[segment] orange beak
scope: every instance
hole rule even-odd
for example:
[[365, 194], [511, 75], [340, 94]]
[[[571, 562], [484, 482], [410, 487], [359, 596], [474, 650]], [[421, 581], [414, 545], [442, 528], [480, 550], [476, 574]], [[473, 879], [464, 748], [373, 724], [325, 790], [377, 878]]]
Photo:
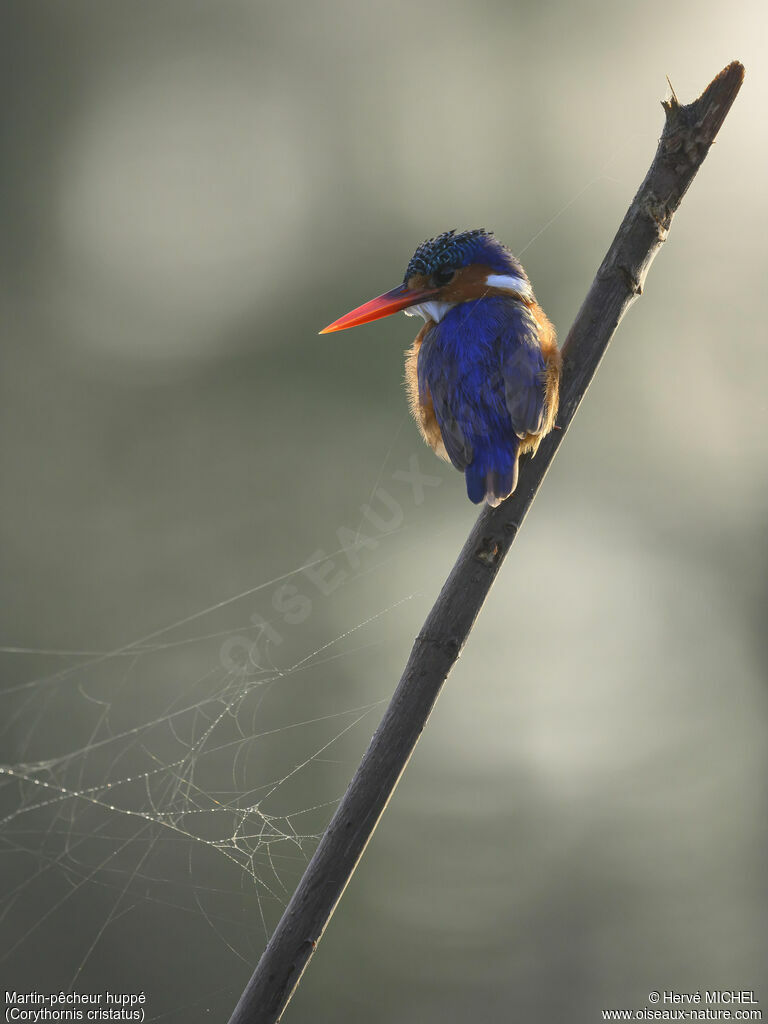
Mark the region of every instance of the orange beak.
[[410, 289], [405, 285], [401, 285], [387, 292], [354, 309], [329, 325], [318, 333], [322, 334], [335, 332], [366, 323], [385, 317], [432, 298], [438, 293], [439, 289], [428, 289], [418, 290]]

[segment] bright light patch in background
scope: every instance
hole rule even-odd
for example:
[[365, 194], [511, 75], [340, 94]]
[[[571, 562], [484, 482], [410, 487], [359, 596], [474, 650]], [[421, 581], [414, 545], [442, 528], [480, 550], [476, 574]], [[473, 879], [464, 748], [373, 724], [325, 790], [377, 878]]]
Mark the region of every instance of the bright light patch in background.
[[61, 246], [67, 267], [68, 312], [77, 336], [90, 345], [115, 349], [129, 357], [196, 355], [220, 344], [220, 334], [253, 304], [262, 301], [286, 275], [293, 250], [285, 242], [301, 230], [306, 208], [306, 163], [289, 99], [263, 90], [254, 68], [207, 53], [160, 61], [145, 74], [111, 80], [86, 109], [70, 135], [60, 177], [58, 202]]

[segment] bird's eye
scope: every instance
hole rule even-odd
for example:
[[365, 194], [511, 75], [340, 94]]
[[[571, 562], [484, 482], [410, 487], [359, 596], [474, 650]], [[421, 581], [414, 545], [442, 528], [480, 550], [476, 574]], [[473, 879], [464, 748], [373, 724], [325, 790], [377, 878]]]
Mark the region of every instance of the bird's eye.
[[433, 280], [438, 287], [441, 287], [451, 282], [455, 275], [456, 271], [448, 267], [444, 267], [436, 270], [433, 275]]

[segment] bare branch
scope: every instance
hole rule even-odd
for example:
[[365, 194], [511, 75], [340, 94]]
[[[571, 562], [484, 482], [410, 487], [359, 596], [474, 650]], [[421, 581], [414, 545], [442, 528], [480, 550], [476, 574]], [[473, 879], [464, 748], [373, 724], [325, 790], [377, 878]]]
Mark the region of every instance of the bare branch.
[[535, 459], [522, 466], [517, 491], [496, 509], [483, 509], [416, 641], [395, 694], [342, 800], [231, 1017], [230, 1024], [272, 1024], [280, 1018], [404, 770], [448, 674], [459, 655], [494, 580], [624, 313], [641, 292], [650, 264], [667, 235], [674, 214], [731, 107], [743, 80], [744, 66], [734, 61], [712, 81], [700, 98], [688, 105], [681, 105], [675, 95], [663, 103], [667, 119], [654, 160], [613, 241], [566, 340], [558, 429], [545, 438]]

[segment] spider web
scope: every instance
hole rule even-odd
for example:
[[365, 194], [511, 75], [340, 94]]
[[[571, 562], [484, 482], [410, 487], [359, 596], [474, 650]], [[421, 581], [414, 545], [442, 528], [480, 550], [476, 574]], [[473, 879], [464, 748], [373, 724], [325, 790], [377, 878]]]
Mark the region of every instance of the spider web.
[[[344, 738], [381, 706], [381, 701], [284, 722], [287, 708], [293, 715], [323, 666], [368, 650], [376, 642], [350, 644], [402, 601], [361, 621], [285, 668], [276, 664], [259, 615], [245, 627], [168, 640], [185, 625], [176, 623], [149, 638], [110, 652], [34, 652], [6, 649], [5, 654], [82, 657], [85, 661], [4, 691], [3, 738], [15, 737], [24, 760], [0, 767], [0, 839], [7, 854], [27, 854], [29, 862], [22, 878], [3, 893], [0, 920], [6, 921], [29, 887], [54, 870], [67, 880], [66, 901], [82, 886], [105, 876], [129, 875], [119, 886], [122, 903], [136, 886], [146, 893], [150, 858], [159, 839], [182, 843], [191, 862], [196, 851], [213, 852], [229, 861], [237, 874], [254, 887], [265, 936], [270, 930], [269, 904], [281, 907], [290, 891], [283, 874], [295, 862], [306, 862], [339, 796], [306, 806], [296, 799], [308, 771], [315, 775], [314, 790], [325, 788], [317, 777], [323, 767], [338, 768], [337, 752]], [[170, 703], [165, 703], [169, 687], [156, 684], [179, 659], [172, 656], [184, 647], [194, 647], [196, 663], [210, 663], [198, 676], [183, 679]], [[6, 956], [24, 943], [61, 904], [60, 900], [4, 951]], [[55, 747], [62, 751], [39, 758], [39, 747]], [[335, 784], [338, 771], [327, 772]]]

